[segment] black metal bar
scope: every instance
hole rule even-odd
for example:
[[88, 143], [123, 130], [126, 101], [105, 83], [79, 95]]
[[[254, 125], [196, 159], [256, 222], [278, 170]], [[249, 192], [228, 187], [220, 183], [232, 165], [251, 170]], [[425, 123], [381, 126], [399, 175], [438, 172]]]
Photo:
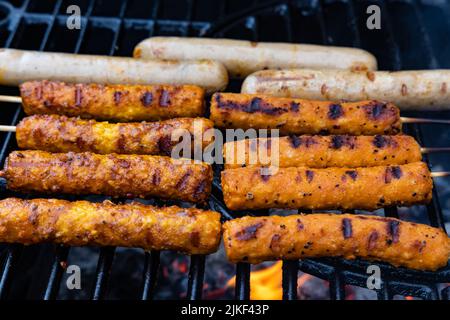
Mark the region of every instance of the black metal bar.
[[383, 281], [381, 284], [381, 286], [380, 290], [377, 290], [377, 296], [378, 300], [390, 300], [390, 295], [388, 285], [387, 283]]
[[56, 16], [62, 3], [62, 0], [57, 0], [54, 9], [52, 16], [51, 14], [51, 19], [43, 38], [39, 50], [40, 51], [44, 50], [48, 42], [48, 41], [51, 31], [53, 28], [56, 18]]
[[392, 49], [394, 53], [394, 58], [392, 66], [393, 66], [393, 70], [400, 70], [402, 65], [400, 50], [397, 43], [394, 38], [392, 25], [390, 19], [388, 11], [384, 1], [382, 1], [378, 4], [380, 4], [381, 12], [383, 12], [382, 17], [382, 23], [384, 27], [388, 30], [388, 34], [389, 36], [388, 40]]
[[193, 15], [194, 7], [194, 0], [186, 0], [188, 5], [188, 9], [186, 11], [186, 15], [185, 22], [187, 22], [187, 25], [184, 29], [183, 27], [182, 33], [181, 35], [186, 37], [189, 36], [189, 31], [190, 33], [192, 19]]
[[156, 286], [158, 275], [160, 263], [160, 251], [153, 251], [151, 252], [145, 252], [144, 276], [144, 281], [142, 295], [142, 300], [149, 300], [153, 298], [154, 290]]
[[446, 287], [442, 290], [441, 294], [443, 299], [448, 300], [450, 300], [450, 285]]
[[58, 246], [54, 262], [53, 262], [49, 278], [46, 289], [44, 295], [44, 300], [51, 300], [55, 299], [58, 293], [63, 272], [65, 268], [65, 264], [68, 256], [69, 251], [69, 247]]
[[94, 287], [94, 291], [92, 296], [92, 300], [99, 300], [103, 299], [106, 293], [107, 289], [107, 283], [109, 278], [115, 251], [115, 247], [102, 247], [100, 253], [96, 271], [96, 278]]
[[355, 15], [355, 10], [352, 1], [346, 1], [347, 11], [350, 17], [350, 22], [349, 22], [351, 26], [353, 34], [354, 34], [353, 41], [353, 45], [356, 47], [360, 47], [361, 45], [361, 40], [359, 31], [357, 27]]
[[320, 27], [321, 31], [321, 35], [322, 37], [321, 42], [324, 44], [328, 44], [328, 38], [326, 28], [325, 18], [324, 20], [322, 5], [320, 1], [318, 1], [317, 4], [318, 8], [317, 10], [318, 14], [317, 14]]
[[342, 276], [339, 271], [335, 271], [334, 275], [330, 280], [330, 298], [333, 300], [345, 300], [345, 289], [344, 282], [342, 278]]
[[19, 244], [13, 244], [8, 246], [6, 258], [4, 263], [3, 270], [0, 280], [0, 299], [5, 299], [7, 295], [13, 272], [16, 266], [23, 248], [23, 246]]
[[297, 291], [298, 269], [299, 265], [297, 260], [284, 260], [282, 267], [282, 278], [283, 296], [283, 300], [297, 300], [298, 296], [297, 295]]
[[204, 274], [205, 264], [205, 255], [192, 255], [191, 260], [189, 274], [188, 279], [187, 300], [196, 300], [201, 299], [202, 295], [203, 287]]
[[89, 24], [89, 19], [92, 13], [95, 3], [95, 1], [91, 1], [86, 11], [85, 18], [85, 19], [81, 21], [86, 23], [81, 23], [81, 27], [80, 32], [74, 51], [74, 53], [78, 53], [80, 51], [82, 43], [83, 43], [84, 36], [86, 32], [88, 24]]
[[235, 299], [240, 300], [249, 300], [250, 298], [250, 264], [246, 263], [237, 263], [236, 268], [236, 274], [235, 295]]
[[423, 18], [420, 9], [418, 8], [417, 1], [412, 1], [411, 4], [414, 10], [416, 17], [417, 17], [416, 22], [418, 23], [419, 29], [422, 34], [422, 38], [424, 42], [424, 48], [427, 52], [428, 56], [430, 56], [429, 65], [429, 67], [434, 69], [435, 68], [439, 67], [439, 64], [431, 42], [429, 33], [427, 30], [423, 21]]
[[384, 209], [385, 216], [388, 217], [394, 218], [398, 218], [398, 211], [397, 207], [388, 207]]
[[153, 26], [150, 28], [148, 36], [151, 37], [154, 35], [156, 27], [157, 20], [159, 19], [160, 4], [160, 0], [156, 0], [152, 2], [151, 17], [152, 22], [153, 20]]
[[429, 284], [421, 284], [407, 283], [399, 281], [395, 281], [391, 280], [390, 283], [390, 298], [392, 298], [396, 295], [416, 297], [419, 297], [426, 300], [434, 300], [438, 299], [438, 295], [436, 289], [429, 286]]

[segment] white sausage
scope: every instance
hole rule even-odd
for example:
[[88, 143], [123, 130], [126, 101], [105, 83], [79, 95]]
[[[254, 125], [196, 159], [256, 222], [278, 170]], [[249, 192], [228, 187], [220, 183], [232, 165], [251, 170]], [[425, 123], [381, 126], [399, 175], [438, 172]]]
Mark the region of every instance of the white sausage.
[[300, 68], [322, 68], [364, 70], [376, 70], [377, 64], [375, 57], [368, 52], [360, 49], [339, 47], [281, 43], [261, 43], [239, 40], [202, 38], [157, 37], [153, 37], [140, 42], [134, 50], [134, 57], [150, 59], [178, 59], [182, 60], [203, 59], [210, 59], [222, 62], [226, 67], [232, 77], [239, 78], [244, 77], [256, 71], [267, 69]]
[[209, 60], [195, 61], [167, 61], [155, 60], [151, 61], [139, 60], [127, 57], [117, 57], [46, 52], [28, 51], [9, 49], [0, 49], [0, 84], [9, 85], [16, 85], [29, 80], [53, 80], [76, 83], [123, 84], [169, 84], [176, 85], [189, 84], [201, 86], [209, 93], [224, 89], [228, 82], [228, 75], [226, 69], [221, 63]]
[[437, 70], [403, 71], [394, 72], [380, 71], [355, 72], [339, 70], [323, 70], [294, 69], [290, 70], [269, 70], [257, 72], [247, 77], [242, 86], [241, 93], [266, 94], [276, 96], [320, 100], [346, 100], [350, 101], [369, 100], [381, 100], [391, 102], [404, 110], [437, 110], [450, 109], [450, 70]]

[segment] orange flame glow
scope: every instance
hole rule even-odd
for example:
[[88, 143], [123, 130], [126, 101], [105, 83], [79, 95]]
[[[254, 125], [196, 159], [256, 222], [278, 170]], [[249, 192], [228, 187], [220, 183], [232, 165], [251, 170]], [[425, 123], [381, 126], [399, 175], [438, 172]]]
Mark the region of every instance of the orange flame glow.
[[[282, 263], [283, 262], [279, 261], [269, 267], [264, 269], [251, 272], [250, 279], [250, 300], [282, 300]], [[234, 277], [228, 281], [227, 285], [234, 288], [236, 278]]]

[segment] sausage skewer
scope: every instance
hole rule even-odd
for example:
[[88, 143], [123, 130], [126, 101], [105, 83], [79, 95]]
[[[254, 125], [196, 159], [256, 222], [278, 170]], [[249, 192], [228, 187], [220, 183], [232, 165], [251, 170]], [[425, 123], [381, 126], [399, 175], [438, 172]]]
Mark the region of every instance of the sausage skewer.
[[402, 131], [402, 122], [411, 123], [437, 123], [450, 124], [450, 120], [411, 118], [400, 117], [400, 111], [394, 104], [373, 100], [369, 100], [354, 102], [345, 102], [310, 100], [278, 97], [256, 94], [214, 93], [211, 102], [211, 118], [214, 122], [216, 127], [223, 128], [258, 129], [278, 129], [282, 135], [293, 134], [347, 134], [356, 135], [397, 134]]
[[281, 259], [296, 259], [326, 257], [343, 257], [347, 259], [364, 258], [369, 260], [384, 261], [393, 265], [422, 270], [436, 270], [447, 265], [450, 251], [450, 240], [443, 230], [425, 225], [402, 221], [397, 219], [366, 215], [338, 214], [310, 214], [302, 215], [255, 217], [245, 217], [228, 221], [223, 226], [224, 232], [223, 236], [226, 253], [231, 262], [243, 262], [258, 263], [263, 261]]
[[189, 134], [191, 150], [194, 149], [195, 141], [202, 141], [198, 144], [203, 150], [213, 139], [207, 139], [205, 132], [213, 127], [212, 121], [204, 118], [179, 118], [166, 120], [158, 122], [122, 123], [97, 122], [93, 120], [86, 120], [55, 115], [33, 115], [22, 119], [17, 126], [0, 126], [0, 131], [6, 130], [15, 131], [18, 145], [21, 149], [32, 149], [53, 152], [92, 152], [100, 154], [108, 154], [112, 153], [127, 154], [170, 155], [173, 148]]
[[[416, 162], [398, 166], [381, 166], [365, 168], [326, 168], [316, 169], [305, 167], [278, 168], [273, 174], [260, 168], [239, 168], [222, 171], [222, 187], [225, 205], [232, 210], [281, 208], [322, 210], [335, 209], [356, 209], [373, 210], [384, 207], [393, 206], [407, 206], [428, 203], [432, 197], [432, 176], [426, 164], [422, 162]], [[439, 176], [446, 176], [449, 172], [439, 173]]]
[[148, 250], [175, 250], [190, 254], [208, 254], [216, 251], [220, 241], [221, 231], [220, 214], [214, 211], [206, 211], [194, 208], [182, 208], [174, 206], [161, 208], [138, 203], [120, 204], [114, 204], [108, 200], [102, 203], [93, 203], [86, 201], [78, 201], [70, 202], [65, 200], [49, 199], [42, 199], [24, 200], [16, 198], [0, 199], [0, 241], [10, 243], [35, 244], [45, 242], [50, 242], [73, 246], [84, 246], [88, 245], [109, 246], [138, 247]]
[[45, 79], [78, 83], [119, 84], [124, 83], [149, 85], [150, 84], [168, 84], [177, 86], [184, 85], [197, 85], [210, 93], [224, 89], [228, 83], [228, 74], [226, 69], [220, 62], [209, 60], [193, 60], [189, 61], [167, 60], [140, 60], [127, 57], [116, 57], [96, 55], [76, 54], [7, 49], [0, 49], [0, 68], [1, 72], [0, 84], [16, 86], [25, 81]]
[[[117, 143], [117, 149], [114, 149], [116, 139], [111, 139], [109, 151], [104, 152], [91, 145], [82, 143], [74, 147], [74, 139], [81, 135], [74, 134], [74, 136], [65, 138], [59, 134], [57, 137], [47, 131], [39, 133], [39, 139], [33, 139], [34, 146], [30, 145], [31, 142], [28, 139], [35, 135], [33, 131], [27, 130], [22, 133], [22, 137], [18, 143], [20, 148], [25, 149], [37, 149], [52, 152], [67, 152], [72, 151], [76, 152], [87, 151], [103, 154], [112, 153], [127, 153], [132, 154], [167, 155], [170, 150], [164, 145], [169, 141], [170, 131], [164, 136], [158, 136], [154, 138], [149, 134], [150, 136], [145, 145], [142, 142], [133, 149], [127, 145], [127, 138], [130, 136], [122, 133], [125, 146], [121, 148], [119, 143]], [[63, 116], [49, 115], [35, 115], [23, 119], [22, 122], [31, 123], [37, 119], [45, 121], [49, 121], [54, 120], [52, 124], [56, 125], [67, 120], [75, 124], [80, 124], [79, 129], [83, 128], [82, 124], [93, 125], [104, 125], [114, 130], [126, 132], [135, 128], [140, 132], [146, 130], [145, 128], [151, 132], [160, 126], [164, 127], [166, 125], [170, 127], [172, 123], [180, 126], [173, 129], [184, 129], [192, 131], [189, 127], [183, 127], [183, 123], [187, 125], [195, 124], [196, 120], [202, 129], [201, 134], [214, 126], [210, 120], [202, 118], [180, 118], [154, 123], [124, 123], [118, 124], [98, 123], [93, 120], [85, 121], [79, 119], [67, 118]], [[450, 152], [450, 147], [419, 147], [420, 153], [424, 154], [444, 152]], [[49, 138], [47, 140], [59, 138], [57, 139], [68, 143], [72, 146], [66, 148], [58, 145], [53, 142], [44, 145], [43, 135]], [[16, 126], [4, 125], [0, 125], [0, 132], [16, 132], [21, 129]], [[203, 140], [203, 147], [211, 141]], [[317, 136], [318, 139], [326, 139], [325, 136]], [[139, 140], [140, 141], [145, 141], [145, 134]], [[234, 167], [231, 163], [228, 168]], [[39, 123], [34, 126], [39, 128]], [[49, 128], [47, 123], [45, 129]], [[98, 136], [98, 138], [107, 138]], [[392, 135], [391, 139], [396, 137]], [[289, 139], [295, 139], [290, 136]], [[231, 146], [232, 142], [227, 144]], [[123, 127], [122, 131], [119, 127]], [[51, 146], [51, 150], [47, 149]], [[292, 141], [293, 145], [296, 142]]]
[[[200, 118], [178, 118], [155, 123], [129, 123], [113, 124], [53, 115], [35, 115], [23, 119], [18, 126], [0, 126], [0, 132], [16, 132], [17, 145], [22, 149], [40, 150], [51, 152], [92, 152], [100, 154], [118, 153], [123, 154], [171, 155], [172, 148], [179, 142], [171, 139], [172, 134], [177, 135], [177, 130], [188, 132], [196, 139], [202, 139], [202, 149], [212, 142], [203, 136], [206, 130], [212, 128], [211, 120]], [[450, 147], [421, 148], [411, 136], [398, 135], [396, 136], [292, 136], [278, 138], [279, 148], [278, 167], [292, 167], [305, 166], [317, 168], [328, 167], [359, 167], [409, 163], [422, 160], [420, 154], [450, 152]], [[267, 159], [270, 160], [274, 138], [269, 139], [260, 138], [226, 143], [224, 149], [225, 169], [254, 166], [268, 166], [260, 160], [258, 153], [267, 153]], [[238, 159], [240, 150], [245, 150], [243, 159]], [[234, 154], [228, 157], [228, 150], [235, 149]], [[195, 132], [195, 124], [202, 130]]]
[[[167, 109], [161, 110], [161, 113], [155, 114], [154, 112], [150, 113], [146, 108], [141, 114], [122, 114], [122, 112], [117, 112], [118, 106], [114, 105], [112, 110], [108, 112], [107, 110], [102, 111], [100, 110], [112, 105], [111, 101], [105, 105], [104, 101], [96, 107], [85, 106], [90, 110], [81, 112], [75, 108], [69, 108], [65, 110], [66, 106], [70, 106], [75, 104], [68, 94], [65, 98], [59, 97], [56, 105], [46, 104], [45, 100], [40, 102], [31, 98], [29, 107], [25, 108], [26, 114], [45, 113], [52, 113], [73, 116], [80, 116], [86, 118], [94, 118], [108, 120], [128, 121], [153, 120], [159, 120], [174, 117], [198, 117], [204, 114], [203, 100], [203, 95], [199, 95], [199, 98], [192, 102], [192, 111], [188, 107], [190, 104], [183, 100], [183, 107], [169, 115]], [[410, 117], [399, 117], [401, 123], [411, 123], [424, 124], [428, 123], [443, 124], [450, 124], [450, 120], [442, 119], [434, 119]], [[24, 103], [22, 97], [16, 96], [0, 95], [0, 102], [13, 103]], [[53, 82], [53, 86], [60, 86], [64, 89], [71, 90], [72, 85]], [[145, 101], [144, 94], [142, 94], [140, 102], [129, 103], [139, 111], [138, 105]], [[42, 81], [43, 84], [50, 85], [49, 81]], [[127, 88], [127, 85], [121, 85], [122, 88]], [[31, 85], [39, 82], [30, 82]], [[230, 98], [232, 94], [226, 94]], [[110, 90], [115, 87], [109, 86]], [[221, 122], [215, 122], [220, 125]], [[26, 82], [23, 86], [28, 85]], [[189, 85], [189, 89], [193, 87]], [[85, 89], [88, 86], [84, 85]]]
[[205, 110], [204, 103], [204, 90], [200, 87], [189, 85], [178, 86], [168, 85], [114, 85], [84, 84], [70, 84], [62, 82], [40, 81], [32, 81], [23, 83], [19, 86], [24, 110], [27, 115], [38, 114], [57, 114], [69, 116], [79, 116], [83, 118], [93, 118], [102, 120], [127, 121], [154, 121], [180, 117], [195, 117], [202, 116]]
[[271, 165], [281, 167], [309, 167], [313, 168], [340, 167], [354, 168], [359, 167], [370, 167], [384, 165], [400, 165], [422, 160], [422, 154], [441, 152], [450, 152], [450, 147], [440, 148], [421, 148], [412, 136], [400, 135], [387, 136], [383, 135], [369, 136], [359, 136], [337, 135], [328, 136], [312, 135], [292, 135], [278, 138], [262, 138], [250, 139], [228, 142], [224, 144], [223, 153], [225, 165], [225, 169], [244, 167], [266, 167]]
[[83, 195], [84, 194], [97, 194], [121, 197], [156, 197], [202, 203], [206, 201], [211, 191], [212, 175], [212, 167], [205, 163], [192, 163], [192, 160], [182, 159], [173, 159], [168, 157], [143, 155], [120, 155], [116, 154], [102, 155], [87, 152], [83, 153], [50, 153], [42, 151], [14, 151], [7, 156], [5, 167], [1, 174], [7, 181], [7, 187], [11, 190], [24, 192], [59, 193]]

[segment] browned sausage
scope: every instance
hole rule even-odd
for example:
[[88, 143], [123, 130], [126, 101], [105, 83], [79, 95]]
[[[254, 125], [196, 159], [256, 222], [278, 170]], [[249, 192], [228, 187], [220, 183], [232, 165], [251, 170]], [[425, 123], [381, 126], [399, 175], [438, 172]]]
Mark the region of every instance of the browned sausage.
[[430, 202], [432, 195], [432, 180], [430, 172], [426, 164], [422, 162], [416, 162], [398, 166], [383, 166], [364, 168], [333, 168], [315, 169], [303, 167], [280, 168], [272, 175], [264, 175], [260, 168], [239, 168], [222, 171], [222, 185], [225, 204], [232, 210], [249, 209], [279, 208], [328, 209], [361, 209], [372, 210], [386, 206], [424, 204]]
[[[281, 167], [300, 167], [305, 166], [314, 168], [337, 167], [368, 167], [384, 165], [397, 165], [420, 161], [422, 157], [420, 147], [413, 137], [405, 135], [387, 136], [380, 135], [372, 136], [348, 136], [344, 135], [324, 136], [312, 136], [306, 135], [300, 136], [292, 135], [287, 137], [248, 139], [225, 143], [223, 151], [226, 169], [236, 168], [240, 167], [277, 165]], [[271, 157], [278, 157], [277, 163], [270, 163]]]
[[401, 221], [396, 219], [373, 216], [342, 214], [310, 214], [304, 215], [257, 217], [245, 217], [229, 221], [224, 224], [224, 243], [228, 259], [232, 262], [244, 261], [253, 263], [257, 263], [268, 260], [283, 259], [297, 259], [323, 257], [343, 257], [347, 259], [364, 258], [369, 260], [384, 261], [397, 266], [423, 270], [435, 270], [445, 266], [449, 258], [450, 248], [450, 240], [443, 230], [425, 225]]
[[70, 84], [62, 82], [38, 81], [33, 81], [20, 84], [20, 90], [25, 113], [29, 115], [34, 114], [57, 114], [71, 116], [79, 116], [85, 118], [91, 118], [103, 120], [125, 121], [154, 121], [180, 117], [196, 117], [204, 115], [204, 90], [199, 87], [190, 85], [179, 86], [163, 85], [111, 85], [89, 84]]
[[10, 154], [6, 161], [4, 171], [0, 173], [6, 178], [8, 188], [15, 191], [29, 192], [34, 191], [46, 193], [89, 194], [99, 194], [111, 196], [157, 197], [195, 202], [205, 202], [209, 196], [212, 180], [212, 171], [211, 166], [205, 163], [193, 163], [189, 160], [176, 160], [168, 157], [140, 155], [101, 155], [90, 153], [50, 153], [42, 151], [15, 151]]
[[34, 115], [25, 118], [17, 125], [16, 132], [17, 143], [20, 148], [42, 150], [52, 152], [83, 152], [87, 151], [102, 154], [118, 153], [123, 154], [171, 155], [172, 150], [179, 142], [181, 134], [189, 134], [192, 138], [191, 145], [194, 145], [193, 140], [202, 141], [202, 149], [212, 142], [204, 133], [213, 127], [212, 121], [204, 118], [178, 118], [158, 122], [122, 123], [97, 122], [93, 120], [84, 120], [77, 118], [69, 118], [65, 116], [51, 115]]
[[73, 246], [97, 245], [104, 246], [140, 247], [146, 250], [175, 250], [190, 254], [208, 254], [216, 251], [220, 240], [221, 231], [220, 214], [213, 211], [205, 211], [193, 208], [182, 208], [174, 206], [160, 208], [139, 203], [123, 204], [114, 204], [108, 201], [101, 203], [92, 203], [85, 201], [70, 202], [65, 200], [45, 199], [24, 200], [16, 198], [8, 198], [0, 201], [0, 242], [34, 244], [45, 242], [50, 242]]
[[390, 134], [397, 134], [401, 132], [401, 122], [399, 109], [392, 104], [378, 101], [341, 102], [321, 101], [274, 97], [263, 95], [224, 93], [215, 93], [211, 101], [211, 118], [217, 127], [223, 128], [260, 129], [279, 129], [281, 134], [338, 134], [361, 135]]

